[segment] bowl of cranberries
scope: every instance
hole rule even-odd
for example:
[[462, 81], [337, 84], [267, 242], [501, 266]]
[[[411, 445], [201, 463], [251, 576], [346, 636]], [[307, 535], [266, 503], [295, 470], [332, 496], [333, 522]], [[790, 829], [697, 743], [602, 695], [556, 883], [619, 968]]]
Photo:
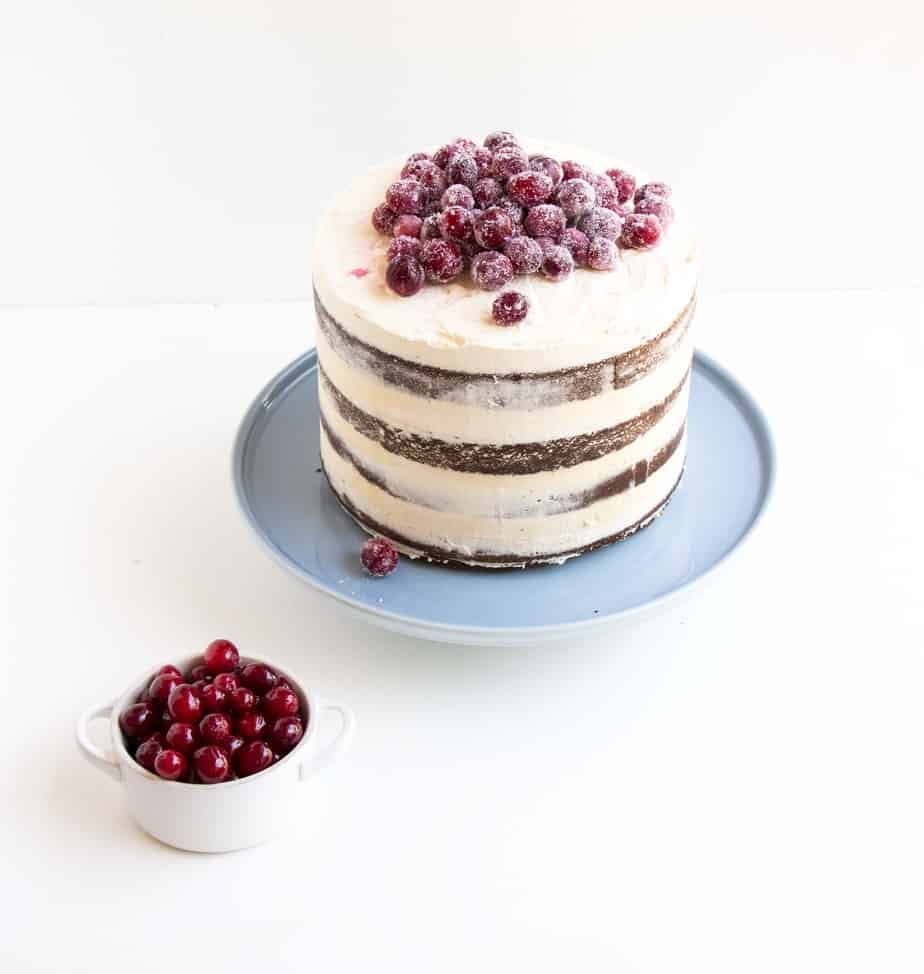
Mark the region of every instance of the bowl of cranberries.
[[[147, 833], [170, 845], [191, 851], [224, 852], [260, 844], [294, 823], [300, 814], [299, 785], [345, 749], [352, 735], [353, 719], [349, 709], [322, 700], [284, 668], [265, 659], [243, 658], [232, 642], [222, 639], [211, 642], [203, 654], [154, 668], [135, 681], [115, 703], [89, 707], [77, 723], [77, 742], [90, 762], [122, 783], [130, 814]], [[97, 718], [109, 719], [112, 749], [101, 748], [90, 739], [89, 724]], [[320, 747], [316, 740], [318, 725], [330, 711], [340, 718], [338, 734]]]

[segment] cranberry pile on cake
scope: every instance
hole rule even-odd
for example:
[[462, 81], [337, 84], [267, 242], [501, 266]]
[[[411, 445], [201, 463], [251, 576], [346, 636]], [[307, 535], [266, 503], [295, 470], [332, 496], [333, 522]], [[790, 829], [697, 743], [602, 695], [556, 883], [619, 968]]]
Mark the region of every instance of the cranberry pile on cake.
[[236, 646], [223, 638], [209, 644], [200, 663], [194, 664], [185, 675], [173, 664], [162, 665], [136, 703], [126, 708], [118, 717], [128, 750], [143, 767], [167, 780], [209, 784], [251, 776], [272, 766], [300, 742], [309, 716], [304, 714], [296, 691], [265, 663], [241, 659]]
[[335, 199], [319, 223], [313, 261], [317, 313], [322, 463], [330, 485], [345, 510], [369, 533], [387, 539], [411, 557], [492, 567], [516, 567], [561, 561], [629, 536], [658, 517], [681, 479], [686, 451], [685, 423], [692, 349], [689, 333], [697, 276], [696, 249], [688, 215], [666, 182], [649, 180], [626, 162], [581, 149], [521, 141], [508, 132], [494, 132], [480, 144], [464, 138], [374, 169]]

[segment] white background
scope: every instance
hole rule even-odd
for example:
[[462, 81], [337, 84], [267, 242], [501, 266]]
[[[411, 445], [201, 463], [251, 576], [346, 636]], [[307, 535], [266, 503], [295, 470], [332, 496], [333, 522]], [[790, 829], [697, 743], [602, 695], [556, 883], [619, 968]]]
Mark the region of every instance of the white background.
[[[924, 968], [924, 778], [924, 608], [920, 378], [924, 347], [922, 272], [921, 21], [911, 5], [743, 4], [459, 4], [98, 2], [6, 4], [0, 12], [0, 305], [0, 510], [0, 969], [5, 974], [162, 974], [165, 970], [385, 972], [569, 971], [637, 974], [920, 971]], [[697, 188], [709, 257], [696, 341], [739, 375], [767, 410], [781, 451], [779, 487], [765, 523], [734, 566], [685, 600], [591, 640], [520, 650], [461, 649], [403, 639], [359, 626], [268, 561], [236, 514], [227, 471], [230, 442], [241, 415], [264, 380], [312, 343], [308, 255], [311, 223], [325, 195], [374, 160], [454, 136], [501, 127], [604, 147]], [[218, 634], [282, 660], [319, 691], [353, 706], [360, 726], [352, 753], [305, 794], [304, 828], [283, 841], [233, 856], [186, 856], [146, 839], [123, 814], [116, 785], [79, 760], [71, 739], [74, 716], [88, 704], [109, 699], [154, 661], [194, 651]]]

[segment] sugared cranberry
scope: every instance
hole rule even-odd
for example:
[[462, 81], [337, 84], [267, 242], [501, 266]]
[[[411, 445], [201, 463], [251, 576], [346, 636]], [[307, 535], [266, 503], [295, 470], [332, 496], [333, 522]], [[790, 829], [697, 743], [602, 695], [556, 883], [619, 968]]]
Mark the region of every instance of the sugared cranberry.
[[560, 184], [563, 178], [563, 170], [561, 164], [553, 158], [542, 154], [534, 154], [529, 157], [530, 168], [534, 171], [542, 173], [549, 177], [552, 182], [553, 191]]
[[568, 219], [576, 219], [593, 209], [596, 203], [596, 193], [592, 185], [586, 180], [578, 178], [564, 180], [558, 189], [557, 198], [558, 204]]
[[543, 236], [535, 238], [535, 241], [539, 247], [543, 256], [550, 250], [561, 245], [561, 242], [551, 237]]
[[209, 713], [201, 719], [198, 726], [200, 735], [203, 741], [208, 744], [223, 745], [231, 735], [232, 729], [231, 722], [225, 714], [219, 713]]
[[373, 210], [371, 221], [374, 228], [381, 234], [390, 236], [394, 225], [397, 215], [386, 203], [382, 203]]
[[473, 211], [461, 206], [449, 206], [442, 213], [440, 217], [441, 234], [444, 238], [458, 243], [466, 240], [471, 236], [473, 228]]
[[386, 283], [393, 292], [403, 297], [409, 297], [417, 293], [424, 285], [424, 273], [418, 261], [412, 257], [403, 255], [394, 258], [388, 264], [386, 271]]
[[507, 131], [499, 130], [491, 133], [484, 138], [483, 144], [487, 149], [493, 152], [503, 145], [510, 144], [517, 145], [518, 141], [516, 137], [513, 133]]
[[507, 284], [513, 277], [513, 267], [511, 261], [503, 254], [493, 251], [486, 251], [475, 256], [472, 261], [471, 268], [471, 275], [474, 282], [477, 286], [485, 290], [498, 290]]
[[517, 202], [525, 206], [534, 206], [545, 202], [551, 194], [553, 189], [553, 183], [551, 178], [543, 172], [530, 170], [515, 174], [508, 180], [507, 189], [509, 196]]
[[508, 197], [504, 196], [494, 205], [500, 209], [507, 213], [514, 225], [514, 235], [517, 235], [517, 228], [522, 224], [523, 218], [523, 208], [515, 201]]
[[360, 553], [360, 560], [363, 567], [372, 577], [385, 577], [396, 569], [398, 561], [398, 553], [393, 544], [382, 538], [370, 538], [362, 545]]
[[459, 137], [453, 140], [452, 145], [454, 149], [461, 150], [467, 154], [472, 155], [478, 147], [476, 142], [466, 137]]
[[170, 672], [168, 673], [161, 673], [154, 677], [148, 688], [148, 700], [165, 706], [171, 690], [176, 685], [183, 682], [181, 675], [177, 673]]
[[446, 177], [451, 184], [463, 184], [469, 187], [473, 187], [479, 178], [478, 166], [472, 156], [463, 151], [458, 151], [452, 155], [445, 169]]
[[393, 229], [393, 234], [395, 238], [405, 236], [414, 238], [419, 237], [423, 222], [420, 217], [409, 214], [402, 214], [395, 222]]
[[441, 199], [441, 204], [443, 208], [451, 206], [460, 206], [466, 209], [473, 209], [475, 205], [474, 197], [471, 189], [463, 184], [459, 183], [449, 186], [443, 193]]
[[413, 236], [398, 236], [393, 239], [386, 252], [386, 257], [389, 262], [399, 256], [408, 256], [419, 260], [421, 248], [421, 244], [420, 240]]
[[429, 160], [429, 155], [424, 152], [414, 152], [409, 155], [402, 170], [401, 174], [402, 178], [407, 177], [410, 173], [406, 171], [415, 162], [423, 160]]
[[192, 667], [189, 673], [188, 682], [193, 683], [200, 681], [209, 680], [211, 676], [204, 662]]
[[427, 278], [436, 283], [445, 284], [457, 277], [464, 269], [464, 262], [462, 253], [457, 244], [450, 241], [440, 239], [426, 241], [421, 248], [420, 261]]
[[274, 755], [272, 749], [262, 741], [250, 741], [239, 748], [235, 756], [235, 766], [239, 777], [247, 777], [266, 769], [274, 763]]
[[454, 149], [452, 142], [439, 148], [432, 156], [432, 161], [441, 168], [443, 168], [447, 165], [450, 156]]
[[162, 749], [155, 757], [153, 764], [153, 771], [162, 778], [173, 781], [180, 779], [186, 773], [188, 766], [187, 761], [183, 754], [171, 749]]
[[668, 199], [649, 194], [635, 203], [635, 213], [652, 215], [657, 217], [661, 225], [662, 231], [666, 231], [673, 221], [674, 217], [674, 210]]
[[283, 716], [275, 721], [269, 731], [268, 736], [269, 742], [276, 751], [285, 754], [292, 750], [302, 737], [304, 732], [302, 720], [297, 716]]
[[264, 694], [274, 687], [278, 681], [278, 676], [270, 667], [265, 664], [257, 662], [252, 662], [245, 665], [240, 674], [242, 683], [256, 693]]
[[239, 680], [236, 673], [221, 673], [216, 676], [212, 684], [224, 693], [228, 694], [239, 686]]
[[628, 249], [647, 249], [656, 245], [660, 239], [662, 231], [661, 223], [655, 215], [634, 213], [626, 217], [619, 243], [621, 247]]
[[202, 687], [199, 693], [202, 704], [203, 712], [207, 714], [220, 713], [227, 709], [228, 703], [227, 694], [212, 683]]
[[135, 753], [135, 759], [140, 765], [149, 771], [154, 771], [154, 763], [157, 756], [163, 749], [163, 737], [159, 734], [155, 734], [144, 740], [138, 747]]
[[542, 260], [542, 251], [538, 243], [530, 237], [525, 236], [511, 237], [504, 245], [504, 252], [511, 262], [516, 275], [520, 275], [536, 273], [540, 268]]
[[484, 147], [476, 147], [472, 155], [477, 167], [479, 179], [490, 175], [493, 163], [493, 155], [491, 151]]
[[266, 719], [262, 713], [258, 711], [251, 711], [239, 717], [236, 723], [235, 728], [236, 733], [246, 741], [261, 738], [264, 734], [267, 727], [267, 723]]
[[562, 239], [562, 244], [571, 254], [576, 266], [584, 266], [586, 263], [589, 240], [587, 235], [579, 229], [575, 228], [569, 228], [565, 230]]
[[519, 323], [526, 318], [529, 308], [528, 298], [520, 292], [512, 291], [506, 291], [495, 299], [492, 306], [492, 315], [495, 322], [500, 325], [507, 326]]
[[193, 686], [186, 684], [179, 684], [172, 689], [168, 699], [168, 710], [174, 720], [191, 723], [198, 721], [202, 714], [202, 703], [198, 694]]
[[424, 242], [433, 239], [438, 239], [442, 237], [441, 226], [440, 213], [438, 212], [426, 217], [421, 228], [420, 240]]
[[299, 700], [293, 689], [276, 686], [265, 695], [262, 702], [263, 713], [270, 722], [281, 717], [296, 715], [299, 711]]
[[517, 145], [513, 143], [505, 143], [494, 150], [492, 165], [492, 175], [497, 179], [503, 182], [518, 173], [529, 169], [529, 161], [524, 151]]
[[386, 204], [397, 214], [419, 214], [427, 201], [427, 192], [421, 183], [415, 179], [401, 179], [390, 185], [386, 193]]
[[473, 191], [474, 199], [478, 206], [484, 209], [489, 207], [497, 203], [503, 195], [503, 187], [498, 181], [490, 177], [486, 177], [478, 180], [475, 185]]
[[207, 647], [204, 653], [204, 664], [208, 673], [213, 676], [219, 673], [232, 672], [237, 666], [240, 660], [240, 655], [236, 646], [230, 641], [226, 639], [218, 639], [211, 642]]
[[428, 200], [438, 200], [447, 185], [446, 178], [441, 168], [429, 160], [418, 160], [405, 167], [401, 174], [402, 178], [412, 178], [417, 180], [424, 188]]
[[606, 174], [614, 183], [617, 193], [617, 198], [619, 203], [624, 203], [632, 198], [636, 187], [636, 180], [630, 173], [618, 168], [606, 169]]
[[591, 171], [588, 167], [572, 160], [564, 160], [561, 164], [563, 175], [563, 180], [582, 179], [586, 180]]
[[657, 197], [663, 199], [669, 199], [672, 194], [671, 188], [668, 184], [661, 182], [649, 182], [639, 187], [634, 194], [634, 201], [637, 205], [643, 199], [651, 197]]
[[532, 238], [549, 237], [555, 240], [560, 241], [566, 227], [566, 218], [562, 209], [558, 206], [551, 204], [541, 204], [527, 211], [525, 222], [525, 230]]
[[547, 249], [544, 255], [541, 269], [544, 276], [554, 281], [559, 281], [567, 277], [573, 270], [574, 262], [570, 252], [564, 246], [556, 246]]
[[587, 254], [587, 266], [594, 270], [611, 270], [615, 267], [618, 255], [616, 245], [612, 240], [602, 236], [598, 236], [590, 241]]
[[215, 784], [225, 780], [230, 772], [230, 765], [229, 758], [219, 746], [209, 745], [195, 751], [193, 757], [193, 766], [198, 777], [204, 784]]
[[475, 219], [474, 234], [476, 241], [483, 247], [487, 249], [498, 249], [502, 247], [505, 241], [513, 235], [513, 223], [510, 217], [502, 208], [494, 206], [485, 210]]
[[239, 715], [249, 712], [255, 707], [257, 700], [256, 694], [248, 688], [243, 686], [231, 691], [229, 695], [229, 704], [232, 712]]
[[612, 208], [618, 204], [618, 192], [611, 178], [605, 174], [592, 174], [589, 181], [595, 190], [597, 203], [598, 207]]
[[158, 730], [157, 712], [150, 702], [142, 702], [130, 705], [120, 714], [119, 723], [124, 734], [129, 737], [140, 737]]
[[197, 725], [180, 721], [172, 723], [165, 733], [166, 746], [187, 755], [191, 755], [199, 744], [199, 735]]
[[590, 239], [601, 237], [614, 241], [618, 239], [622, 229], [623, 218], [612, 210], [599, 206], [582, 216], [578, 222], [578, 228]]
[[428, 200], [421, 213], [421, 217], [424, 219], [434, 214], [438, 214], [442, 209], [439, 196], [438, 197]]

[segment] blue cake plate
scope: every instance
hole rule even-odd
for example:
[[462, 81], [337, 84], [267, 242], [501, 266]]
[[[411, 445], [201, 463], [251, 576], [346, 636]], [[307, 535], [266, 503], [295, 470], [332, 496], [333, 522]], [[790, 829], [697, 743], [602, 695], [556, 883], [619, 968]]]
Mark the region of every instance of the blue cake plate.
[[703, 353], [695, 354], [688, 422], [688, 457], [685, 477], [663, 515], [650, 526], [623, 542], [559, 565], [520, 570], [459, 569], [402, 558], [395, 573], [383, 579], [369, 578], [360, 567], [358, 553], [366, 535], [339, 506], [320, 470], [316, 351], [310, 351], [292, 363], [267, 385], [245, 415], [233, 446], [233, 481], [244, 516], [267, 551], [286, 568], [360, 619], [404, 634], [444, 642], [467, 644], [521, 645], [576, 635], [660, 604], [696, 583], [740, 546], [764, 512], [772, 489], [776, 465], [771, 433], [758, 405], [730, 374]]

